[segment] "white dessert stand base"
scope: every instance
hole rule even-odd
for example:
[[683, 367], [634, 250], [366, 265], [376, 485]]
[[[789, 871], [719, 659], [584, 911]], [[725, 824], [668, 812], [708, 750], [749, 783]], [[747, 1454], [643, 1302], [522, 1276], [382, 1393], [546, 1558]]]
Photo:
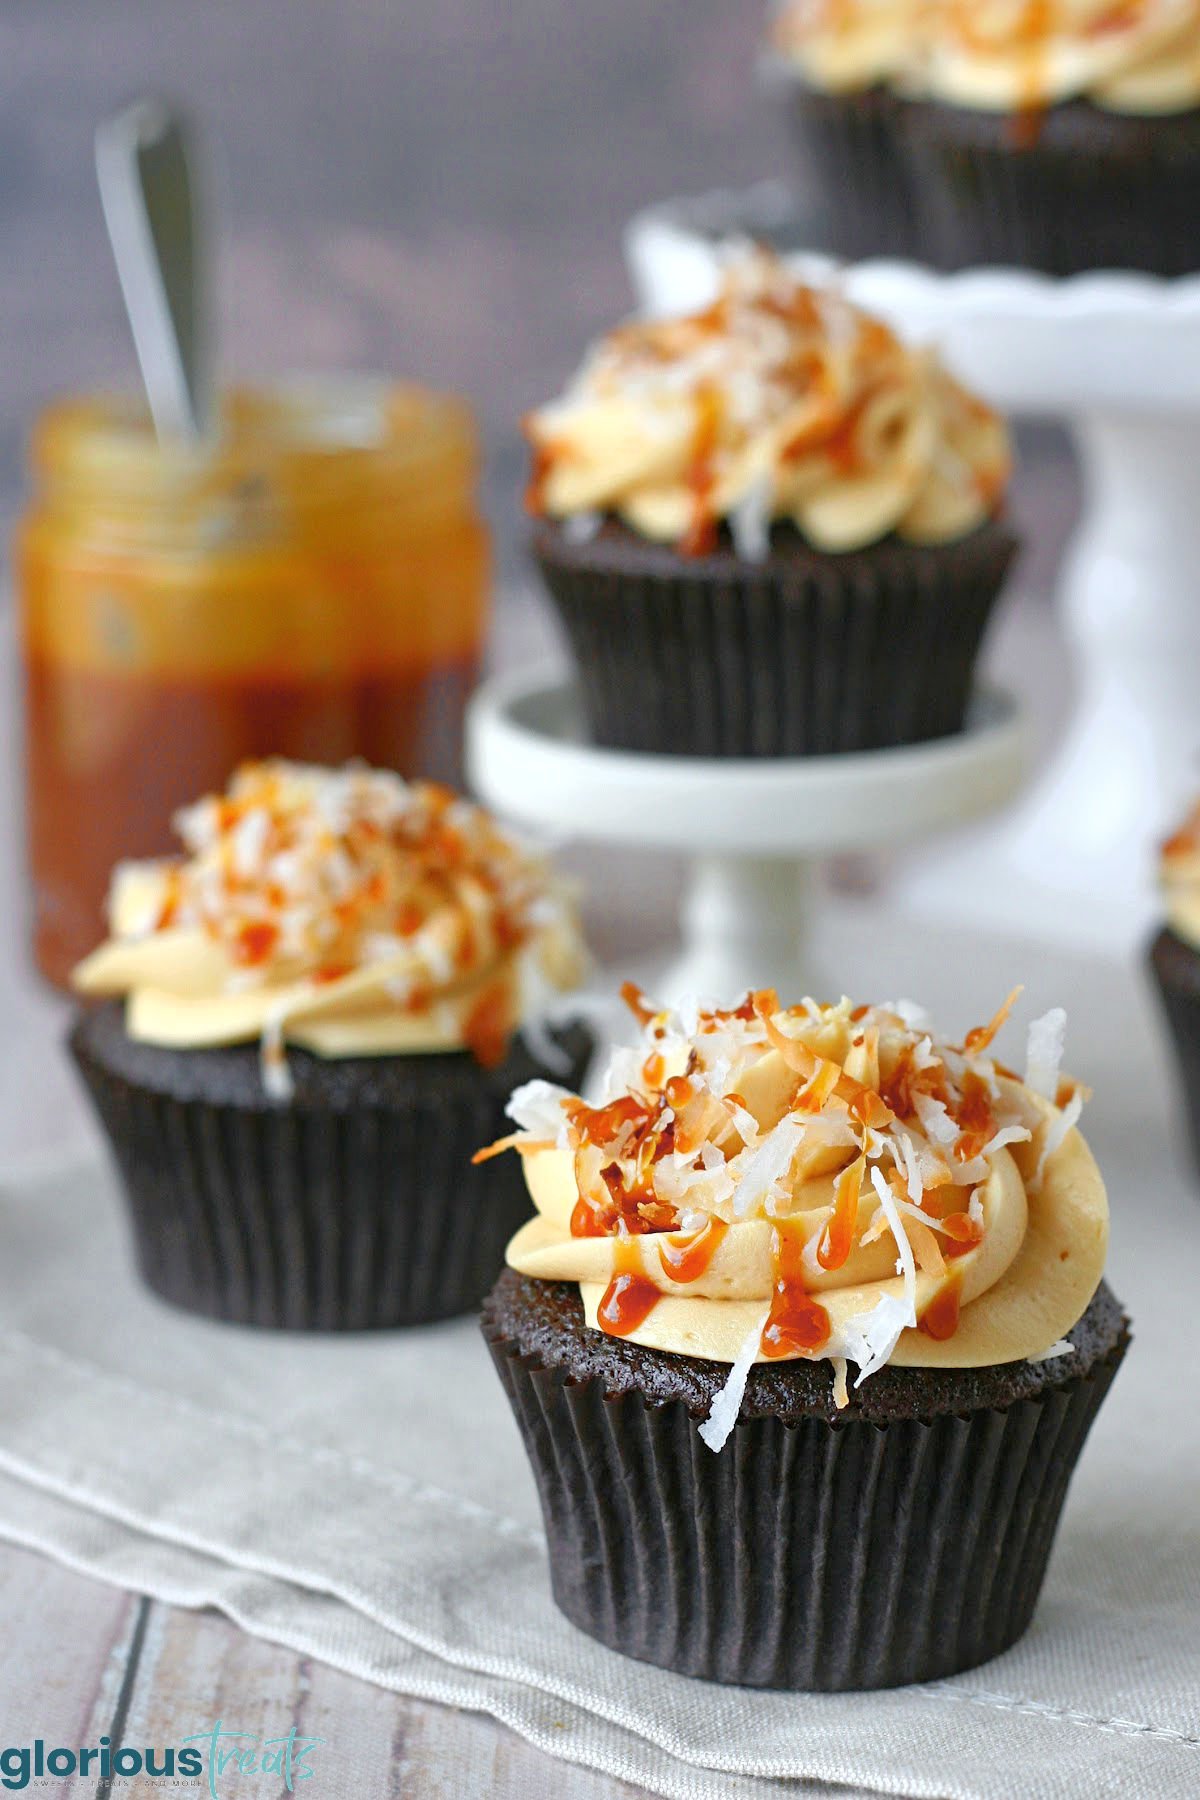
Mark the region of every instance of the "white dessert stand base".
[[[1074, 434], [1085, 478], [1085, 509], [1064, 573], [1059, 601], [1077, 672], [1066, 734], [1050, 765], [1012, 816], [973, 849], [965, 881], [955, 870], [953, 905], [1000, 925], [1034, 926], [1051, 935], [1127, 948], [1154, 915], [1154, 847], [1200, 785], [1200, 276], [1173, 281], [1108, 272], [1057, 280], [1015, 270], [981, 269], [945, 276], [906, 263], [874, 261], [839, 269], [830, 259], [796, 251], [797, 268], [827, 280], [833, 274], [850, 297], [887, 318], [909, 338], [936, 342], [960, 376], [1007, 413], [1062, 417]], [[639, 299], [647, 311], [664, 312], [704, 304], [714, 290], [728, 241], [756, 236], [790, 247], [804, 239], [787, 190], [772, 182], [751, 190], [666, 203], [638, 216], [628, 228], [626, 250]], [[907, 899], [943, 911], [951, 888], [948, 857], [928, 859], [902, 883]]]
[[[467, 719], [467, 767], [473, 789], [488, 806], [518, 825], [549, 836], [681, 852], [692, 859], [682, 914], [683, 954], [659, 981], [658, 996], [671, 1003], [692, 995], [726, 1001], [751, 987], [773, 985], [792, 996], [827, 991], [806, 963], [807, 929], [817, 889], [816, 867], [831, 855], [903, 844], [989, 813], [1016, 793], [1025, 768], [1025, 726], [1014, 700], [996, 689], [977, 693], [966, 730], [958, 736], [913, 747], [858, 754], [775, 760], [723, 760], [637, 754], [594, 747], [585, 738], [577, 695], [569, 677], [542, 671], [488, 681], [473, 697]], [[840, 972], [831, 970], [832, 988], [846, 985]]]

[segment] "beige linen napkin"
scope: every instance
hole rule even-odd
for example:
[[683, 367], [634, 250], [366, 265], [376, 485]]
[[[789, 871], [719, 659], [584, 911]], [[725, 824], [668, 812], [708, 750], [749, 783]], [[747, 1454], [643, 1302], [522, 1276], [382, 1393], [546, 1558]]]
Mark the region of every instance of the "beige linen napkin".
[[1069, 1066], [1098, 1089], [1086, 1123], [1114, 1197], [1113, 1283], [1135, 1317], [1136, 1341], [1083, 1456], [1034, 1628], [1007, 1656], [950, 1682], [868, 1696], [799, 1696], [721, 1689], [624, 1661], [577, 1633], [552, 1607], [533, 1482], [475, 1323], [348, 1339], [276, 1336], [217, 1326], [168, 1311], [136, 1286], [115, 1185], [100, 1164], [46, 1165], [0, 1178], [0, 1533], [104, 1578], [185, 1605], [217, 1605], [246, 1628], [386, 1686], [493, 1714], [547, 1751], [687, 1800], [842, 1789], [961, 1800], [1195, 1794], [1200, 1787], [1200, 1412], [1195, 1405], [1200, 1284], [1200, 1202], [1167, 1137], [1168, 1081], [1144, 995], [1119, 968], [939, 935], [934, 945], [880, 922], [825, 952], [854, 958], [857, 994], [918, 993], [953, 1031], [986, 1016], [1014, 978], [1030, 980], [1028, 1016], [1062, 1000], [1071, 1014]]

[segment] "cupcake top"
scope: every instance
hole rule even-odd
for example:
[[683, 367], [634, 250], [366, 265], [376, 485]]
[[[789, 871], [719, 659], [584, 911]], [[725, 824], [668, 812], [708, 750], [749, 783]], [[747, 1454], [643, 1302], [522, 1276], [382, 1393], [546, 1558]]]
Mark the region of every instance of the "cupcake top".
[[625, 990], [643, 1028], [638, 1044], [615, 1052], [597, 1105], [540, 1081], [516, 1091], [508, 1109], [520, 1129], [498, 1147], [518, 1147], [537, 1214], [508, 1246], [509, 1266], [530, 1277], [579, 1282], [587, 1326], [655, 1349], [728, 1363], [731, 1374], [701, 1432], [715, 1450], [733, 1428], [751, 1364], [797, 1357], [832, 1360], [838, 1406], [848, 1401], [847, 1364], [855, 1364], [859, 1383], [884, 1365], [969, 1368], [1064, 1353], [1063, 1337], [1085, 1312], [1101, 1278], [1108, 1241], [1104, 1185], [1076, 1126], [1083, 1092], [1058, 1074], [1066, 1016], [1056, 1010], [1031, 1026], [1024, 1080], [998, 1064], [989, 1051], [1017, 995], [957, 1046], [939, 1039], [920, 1010], [907, 1004], [782, 1007], [774, 991], [753, 993], [733, 1010], [656, 1011], [636, 990]]
[[1109, 110], [1148, 114], [1177, 112], [1200, 104], [1200, 0], [976, 0], [936, 0], [930, 13], [929, 37], [916, 85], [935, 98], [982, 110], [1031, 111], [1082, 96]]
[[1164, 894], [1169, 923], [1176, 935], [1200, 950], [1200, 799], [1189, 815], [1162, 847], [1160, 859], [1160, 883]]
[[798, 67], [812, 85], [830, 93], [857, 92], [901, 78], [911, 69], [923, 19], [929, 10], [929, 0], [791, 0], [777, 9], [772, 35], [775, 48]]
[[642, 535], [698, 554], [715, 547], [721, 522], [727, 522], [740, 555], [755, 560], [767, 554], [771, 521], [792, 522], [814, 548], [828, 552], [857, 551], [892, 534], [928, 545], [963, 538], [1000, 505], [1011, 468], [1008, 434], [999, 417], [951, 378], [931, 353], [906, 347], [886, 326], [850, 305], [836, 289], [806, 286], [772, 253], [746, 249], [727, 261], [716, 301], [686, 317], [629, 321], [596, 344], [565, 393], [524, 422], [535, 456], [528, 506], [585, 532], [611, 511]]
[[778, 14], [774, 34], [776, 45], [814, 85], [829, 91], [858, 90], [885, 82], [908, 93], [980, 110], [1028, 112], [1082, 96], [1109, 110], [1143, 114], [1167, 114], [1200, 106], [1200, 0], [792, 0]]
[[83, 995], [127, 995], [127, 1030], [143, 1042], [192, 1049], [261, 1039], [268, 1090], [285, 1098], [288, 1088], [284, 1041], [333, 1057], [468, 1049], [486, 1066], [502, 1060], [512, 1031], [536, 1012], [548, 993], [579, 981], [584, 959], [570, 897], [546, 863], [502, 833], [488, 814], [444, 788], [354, 764], [336, 770], [275, 760], [242, 765], [224, 795], [208, 796], [175, 816], [185, 856], [118, 866], [109, 896], [110, 938], [74, 970], [73, 983]]

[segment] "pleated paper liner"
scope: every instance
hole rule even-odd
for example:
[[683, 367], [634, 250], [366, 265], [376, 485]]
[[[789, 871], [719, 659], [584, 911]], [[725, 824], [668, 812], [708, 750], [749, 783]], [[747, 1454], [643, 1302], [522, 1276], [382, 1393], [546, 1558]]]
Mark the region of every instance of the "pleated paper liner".
[[588, 729], [594, 742], [608, 748], [714, 757], [786, 757], [870, 750], [922, 742], [961, 731], [987, 623], [1017, 549], [1017, 538], [1000, 522], [989, 522], [955, 544], [916, 547], [893, 539], [859, 552], [830, 557], [809, 549], [794, 528], [776, 529], [771, 553], [763, 563], [744, 562], [728, 543], [707, 556], [685, 557], [669, 546], [651, 544], [612, 519], [587, 542], [574, 541], [565, 527], [543, 520], [534, 531], [534, 551], [573, 652]]
[[[654, 1403], [637, 1388], [614, 1392], [601, 1373], [587, 1377], [528, 1348], [503, 1328], [512, 1304], [484, 1303], [484, 1332], [532, 1461], [545, 1520], [554, 1599], [573, 1624], [614, 1650], [685, 1675], [738, 1686], [844, 1692], [943, 1678], [986, 1661], [1016, 1642], [1032, 1618], [1072, 1470], [1129, 1341], [1119, 1307], [1103, 1288], [1085, 1319], [1096, 1313], [1097, 1354], [1063, 1359], [1070, 1373], [1037, 1364], [1043, 1375], [1004, 1403], [970, 1403], [924, 1416], [846, 1419], [743, 1412], [726, 1446], [714, 1455], [699, 1437], [697, 1415], [682, 1398]], [[1003, 1370], [966, 1372], [963, 1396], [1003, 1389]], [[918, 1394], [922, 1371], [894, 1371]]]
[[323, 1331], [363, 1330], [421, 1324], [475, 1309], [502, 1266], [505, 1245], [529, 1212], [519, 1159], [507, 1156], [472, 1169], [473, 1152], [510, 1129], [503, 1109], [512, 1087], [539, 1074], [580, 1086], [591, 1049], [590, 1036], [578, 1026], [556, 1036], [569, 1057], [568, 1071], [546, 1069], [516, 1042], [503, 1066], [486, 1072], [465, 1054], [325, 1060], [289, 1050], [295, 1099], [275, 1104], [263, 1093], [256, 1046], [187, 1052], [133, 1044], [125, 1034], [121, 1006], [114, 1002], [79, 1017], [69, 1043], [113, 1151], [129, 1207], [138, 1266], [145, 1283], [162, 1298], [189, 1311], [241, 1325]]
[[1149, 947], [1149, 964], [1158, 989], [1164, 1014], [1174, 1046], [1188, 1138], [1197, 1174], [1200, 1175], [1200, 952], [1168, 928], [1163, 928]]
[[1118, 115], [1078, 100], [1026, 120], [927, 102], [906, 104], [898, 123], [909, 178], [920, 200], [927, 259], [946, 270], [988, 265], [1017, 266], [1060, 277], [1093, 270], [1135, 270], [1172, 278], [1200, 270], [1200, 107], [1183, 114], [1152, 118]]
[[813, 248], [853, 261], [877, 257], [920, 259], [922, 252], [920, 217], [899, 130], [904, 102], [880, 86], [857, 93], [832, 94], [813, 87], [776, 58], [767, 65], [766, 78], [781, 107], [796, 148], [798, 179], [804, 201], [815, 205], [819, 222]]

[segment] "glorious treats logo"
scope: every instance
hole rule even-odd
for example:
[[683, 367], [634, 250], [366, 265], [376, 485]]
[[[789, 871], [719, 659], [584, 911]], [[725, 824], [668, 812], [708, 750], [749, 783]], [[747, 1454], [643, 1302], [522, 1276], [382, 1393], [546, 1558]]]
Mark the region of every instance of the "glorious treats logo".
[[9, 1746], [0, 1750], [0, 1787], [13, 1793], [76, 1776], [94, 1778], [111, 1793], [134, 1777], [206, 1791], [212, 1800], [231, 1800], [237, 1791], [252, 1792], [240, 1784], [275, 1777], [289, 1794], [317, 1773], [309, 1758], [325, 1739], [301, 1736], [294, 1725], [283, 1735], [268, 1737], [234, 1729], [220, 1719], [166, 1747], [114, 1746], [108, 1735], [102, 1735], [93, 1746], [48, 1746], [41, 1737], [24, 1746]]

